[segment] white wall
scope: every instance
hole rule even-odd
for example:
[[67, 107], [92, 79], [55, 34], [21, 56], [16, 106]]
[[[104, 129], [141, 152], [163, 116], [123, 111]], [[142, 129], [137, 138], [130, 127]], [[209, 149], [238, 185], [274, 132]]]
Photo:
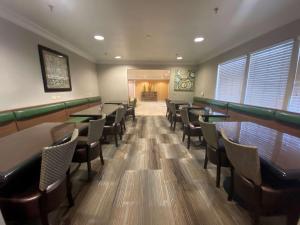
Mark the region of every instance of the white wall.
[[[18, 26], [0, 18], [0, 105], [0, 111], [16, 108], [56, 102], [99, 95], [97, 76], [96, 64], [89, 61], [59, 46], [48, 41], [41, 37]], [[69, 61], [72, 84], [72, 92], [45, 93], [43, 85], [40, 63], [38, 51], [38, 44], [57, 50], [69, 56]]]
[[196, 71], [197, 67], [185, 66], [146, 66], [124, 65], [98, 65], [98, 76], [99, 92], [102, 97], [103, 101], [116, 100], [127, 100], [128, 98], [127, 69], [168, 69], [171, 73], [170, 77], [169, 90], [169, 96], [171, 99], [191, 101], [194, 95], [194, 92], [184, 92], [174, 91], [174, 77], [175, 69], [184, 67], [185, 68], [193, 69]]
[[204, 93], [204, 97], [210, 98], [214, 98], [215, 90], [216, 86], [217, 72], [218, 64], [226, 61], [255, 51], [292, 38], [296, 39], [300, 34], [300, 20], [298, 20], [279, 28], [274, 30], [257, 38], [250, 41], [230, 50], [220, 55], [215, 57], [204, 63], [200, 64], [196, 77], [196, 81], [195, 96], [201, 96], [202, 91]]

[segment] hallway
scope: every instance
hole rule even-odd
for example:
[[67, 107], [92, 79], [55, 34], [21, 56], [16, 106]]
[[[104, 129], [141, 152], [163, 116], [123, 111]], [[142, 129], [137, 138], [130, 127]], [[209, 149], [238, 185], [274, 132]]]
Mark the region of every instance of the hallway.
[[165, 101], [138, 101], [137, 104], [135, 111], [136, 109], [136, 115], [139, 116], [162, 116], [166, 114], [166, 105]]

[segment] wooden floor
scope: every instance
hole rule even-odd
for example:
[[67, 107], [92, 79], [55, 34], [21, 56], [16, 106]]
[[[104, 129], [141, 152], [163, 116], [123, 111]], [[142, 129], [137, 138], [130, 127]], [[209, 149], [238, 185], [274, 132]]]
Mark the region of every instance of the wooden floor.
[[[180, 126], [176, 132], [170, 131], [168, 122], [164, 116], [158, 117], [137, 117], [135, 124], [128, 120], [126, 133], [120, 147], [116, 149], [113, 144], [104, 145], [105, 166], [101, 168], [99, 159], [94, 161], [93, 168], [97, 173], [92, 182], [86, 183], [86, 171], [84, 165], [73, 175], [75, 206], [67, 211], [62, 209], [53, 216], [54, 224], [85, 225], [200, 225], [251, 225], [251, 220], [247, 212], [235, 203], [227, 201], [227, 196], [223, 188], [217, 189], [215, 185], [215, 166], [210, 164], [207, 170], [203, 169], [204, 150], [200, 148], [196, 138], [190, 151], [182, 144]], [[272, 217], [270, 218], [262, 218], [261, 224], [286, 224], [283, 217]], [[223, 177], [229, 172], [225, 170]]]

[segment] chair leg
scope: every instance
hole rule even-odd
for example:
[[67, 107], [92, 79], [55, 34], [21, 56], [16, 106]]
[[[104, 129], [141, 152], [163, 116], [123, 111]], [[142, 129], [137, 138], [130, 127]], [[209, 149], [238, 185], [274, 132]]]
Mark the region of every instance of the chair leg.
[[218, 163], [217, 167], [216, 182], [216, 187], [219, 188], [220, 186], [220, 181], [221, 167], [220, 163]]
[[116, 147], [118, 147], [118, 140], [117, 133], [114, 134], [115, 142]]
[[88, 177], [88, 181], [91, 181], [91, 163], [88, 159], [87, 163]]
[[259, 225], [260, 221], [260, 217], [258, 212], [254, 212], [253, 215], [253, 225]]
[[69, 204], [69, 207], [72, 207], [74, 204], [74, 200], [72, 194], [72, 184], [70, 174], [70, 167], [67, 172], [67, 176], [66, 177], [67, 181], [66, 183], [67, 187], [66, 191], [67, 189], [67, 196]]
[[192, 135], [188, 134], [188, 139], [187, 148], [190, 149], [190, 142], [191, 136]]
[[174, 130], [175, 132], [176, 128], [176, 122], [177, 122], [175, 118], [174, 123], [173, 131]]
[[48, 215], [46, 211], [47, 210], [41, 210], [40, 218], [41, 220], [41, 224], [44, 225], [50, 225], [49, 221], [48, 220]]
[[104, 165], [104, 160], [103, 156], [102, 147], [101, 143], [99, 144], [100, 152], [100, 156], [99, 154], [100, 158], [101, 164]]
[[185, 141], [185, 132], [183, 131], [182, 143], [183, 142]]
[[231, 175], [230, 178], [230, 184], [228, 196], [228, 201], [232, 201], [234, 192], [234, 169], [231, 165], [230, 170]]
[[204, 169], [207, 169], [208, 160], [207, 151], [207, 147], [205, 153], [204, 165]]

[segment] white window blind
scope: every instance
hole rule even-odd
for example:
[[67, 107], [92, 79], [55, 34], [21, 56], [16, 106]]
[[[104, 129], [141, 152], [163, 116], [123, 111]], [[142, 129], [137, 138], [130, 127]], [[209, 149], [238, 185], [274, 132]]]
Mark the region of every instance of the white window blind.
[[[300, 114], [300, 55], [299, 53], [298, 61], [297, 72], [295, 80], [292, 94], [289, 105], [288, 110], [294, 112], [299, 112]], [[300, 50], [299, 51], [300, 53]]]
[[289, 41], [276, 45], [266, 49], [255, 52], [250, 55], [250, 61], [248, 78], [246, 90], [245, 100], [245, 104], [255, 105], [258, 106], [282, 109], [285, 95], [288, 78], [292, 52], [294, 40], [289, 40]]
[[216, 88], [216, 99], [226, 101], [239, 103], [241, 99], [242, 87], [245, 73], [246, 61], [246, 56], [244, 56], [239, 58], [228, 61], [218, 65], [217, 85]]

